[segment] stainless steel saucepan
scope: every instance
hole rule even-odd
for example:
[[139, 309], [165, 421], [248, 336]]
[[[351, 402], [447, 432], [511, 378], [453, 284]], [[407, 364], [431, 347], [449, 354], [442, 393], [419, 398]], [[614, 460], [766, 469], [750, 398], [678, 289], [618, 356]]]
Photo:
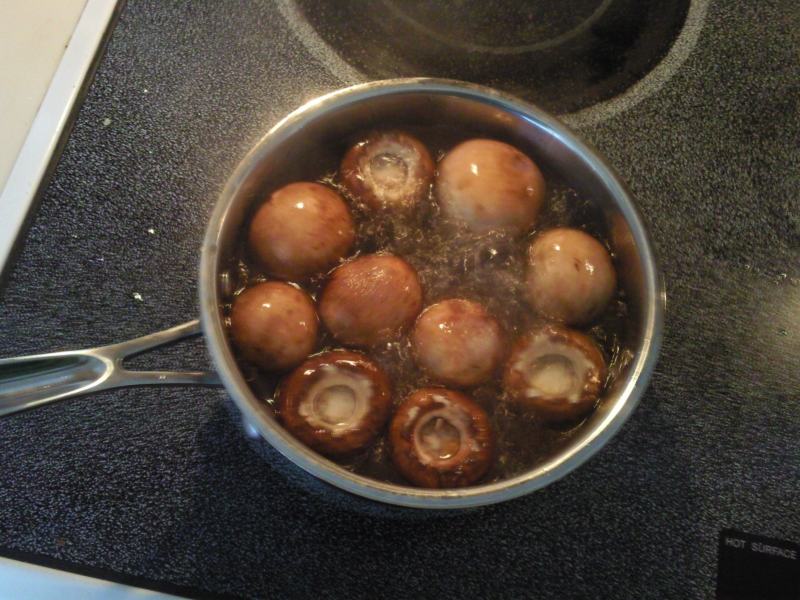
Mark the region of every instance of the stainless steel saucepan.
[[[346, 88], [312, 100], [282, 120], [247, 154], [228, 181], [210, 218], [202, 248], [199, 276], [200, 320], [130, 341], [89, 350], [56, 353], [0, 360], [0, 416], [58, 400], [115, 387], [160, 384], [223, 384], [249, 427], [300, 468], [333, 485], [375, 501], [418, 508], [460, 508], [500, 502], [534, 491], [569, 473], [598, 451], [622, 427], [643, 394], [657, 358], [661, 338], [665, 295], [649, 236], [625, 186], [603, 159], [554, 118], [532, 105], [486, 87], [452, 81], [419, 78], [378, 81]], [[306, 177], [308, 164], [335, 164], [335, 157], [327, 155], [351, 134], [374, 127], [433, 125], [483, 132], [531, 148], [534, 159], [600, 204], [608, 224], [620, 281], [628, 296], [632, 322], [625, 349], [632, 360], [606, 391], [606, 398], [573, 437], [571, 444], [540, 465], [511, 479], [462, 489], [428, 490], [381, 482], [357, 475], [311, 451], [282, 428], [266, 405], [253, 394], [237, 364], [226, 333], [221, 310], [228, 266], [248, 210], [267, 190]], [[217, 373], [142, 372], [126, 370], [121, 362], [126, 357], [203, 331]]]

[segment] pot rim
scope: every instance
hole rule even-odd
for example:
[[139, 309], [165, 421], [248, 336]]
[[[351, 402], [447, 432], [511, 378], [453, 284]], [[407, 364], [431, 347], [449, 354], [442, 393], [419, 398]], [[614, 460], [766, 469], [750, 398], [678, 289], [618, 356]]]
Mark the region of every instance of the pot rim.
[[[636, 407], [647, 386], [657, 360], [661, 343], [666, 297], [663, 280], [648, 232], [627, 188], [606, 161], [564, 125], [536, 106], [491, 88], [461, 81], [431, 78], [398, 78], [358, 84], [331, 92], [307, 102], [274, 125], [244, 157], [228, 180], [218, 199], [208, 224], [201, 252], [199, 286], [201, 323], [207, 346], [221, 380], [246, 421], [268, 442], [289, 460], [321, 480], [352, 493], [380, 502], [408, 507], [446, 509], [474, 507], [510, 500], [541, 488], [559, 479], [588, 460], [617, 433]], [[252, 169], [268, 155], [272, 147], [299, 132], [305, 122], [328, 110], [380, 96], [407, 93], [425, 93], [455, 96], [487, 104], [507, 112], [515, 113], [535, 122], [582, 158], [603, 182], [629, 226], [638, 250], [646, 299], [643, 314], [642, 340], [613, 407], [582, 441], [543, 464], [510, 479], [460, 489], [438, 490], [423, 489], [382, 482], [353, 473], [313, 451], [297, 440], [269, 415], [244, 380], [228, 344], [223, 321], [219, 313], [218, 261], [220, 252], [220, 237], [232, 200]]]

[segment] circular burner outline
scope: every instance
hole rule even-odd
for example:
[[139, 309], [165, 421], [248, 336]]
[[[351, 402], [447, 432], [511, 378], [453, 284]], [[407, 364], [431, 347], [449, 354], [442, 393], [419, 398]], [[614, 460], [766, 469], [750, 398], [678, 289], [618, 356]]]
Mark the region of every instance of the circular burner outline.
[[673, 44], [662, 60], [641, 79], [634, 83], [620, 94], [612, 98], [574, 112], [559, 115], [559, 118], [572, 128], [595, 126], [632, 108], [661, 89], [680, 69], [692, 53], [696, 46], [703, 28], [711, 0], [691, 0], [684, 24]]
[[[670, 80], [686, 61], [696, 46], [706, 18], [711, 0], [690, 0], [688, 12], [682, 28], [669, 50], [662, 60], [641, 79], [634, 83], [620, 94], [612, 98], [571, 113], [558, 113], [559, 118], [571, 127], [578, 128], [594, 126], [628, 110], [658, 91]], [[308, 51], [334, 76], [347, 85], [364, 82], [372, 80], [341, 57], [339, 53], [322, 38], [305, 18], [293, 0], [276, 0], [278, 10], [290, 29], [297, 37]]]

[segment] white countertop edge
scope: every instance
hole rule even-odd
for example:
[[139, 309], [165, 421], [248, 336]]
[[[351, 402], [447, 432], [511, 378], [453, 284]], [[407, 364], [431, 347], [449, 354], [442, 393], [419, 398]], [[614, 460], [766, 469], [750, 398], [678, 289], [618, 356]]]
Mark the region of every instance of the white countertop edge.
[[149, 590], [131, 587], [125, 585], [0, 557], [0, 598], [17, 598], [29, 600], [91, 600], [95, 599], [112, 600], [172, 600], [180, 597]]
[[84, 81], [92, 66], [94, 58], [116, 8], [117, 0], [88, 0], [70, 39], [4, 187], [0, 193], [0, 273], [4, 270], [7, 261], [33, 202]]

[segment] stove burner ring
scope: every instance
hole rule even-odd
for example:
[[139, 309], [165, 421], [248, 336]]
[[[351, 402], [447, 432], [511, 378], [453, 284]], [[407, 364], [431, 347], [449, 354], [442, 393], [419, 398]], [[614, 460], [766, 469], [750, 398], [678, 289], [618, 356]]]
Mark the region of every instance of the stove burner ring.
[[[480, 30], [467, 41], [447, 31], [448, 26], [433, 28], [427, 24], [434, 20], [419, 18], [414, 2], [398, 4], [386, 0], [373, 4], [382, 8], [381, 15], [391, 24], [358, 26], [357, 21], [375, 19], [375, 10], [359, 17], [348, 12], [354, 5], [365, 6], [352, 0], [336, 4], [336, 10], [305, 0], [277, 0], [279, 10], [305, 47], [315, 55], [331, 73], [347, 84], [376, 79], [423, 75], [467, 80], [496, 87], [530, 100], [563, 117], [568, 124], [577, 127], [599, 123], [635, 105], [662, 87], [688, 58], [697, 42], [710, 0], [683, 0], [667, 4], [672, 19], [658, 18], [663, 4], [636, 0], [572, 0], [583, 5], [570, 13], [574, 18], [568, 23], [547, 23], [541, 40], [530, 43], [530, 31], [522, 24], [503, 32], [499, 38]], [[423, 39], [436, 46], [433, 63], [421, 62], [413, 50]], [[632, 2], [637, 5], [647, 28], [629, 28], [632, 11], [623, 10]], [[623, 42], [641, 50], [648, 49], [650, 54], [639, 52], [638, 62], [620, 65], [619, 60], [632, 54]], [[402, 50], [403, 41], [412, 48], [410, 55]], [[382, 27], [398, 30], [390, 36]], [[374, 45], [374, 38], [379, 38], [382, 44]], [[551, 80], [542, 74], [556, 74]]]

